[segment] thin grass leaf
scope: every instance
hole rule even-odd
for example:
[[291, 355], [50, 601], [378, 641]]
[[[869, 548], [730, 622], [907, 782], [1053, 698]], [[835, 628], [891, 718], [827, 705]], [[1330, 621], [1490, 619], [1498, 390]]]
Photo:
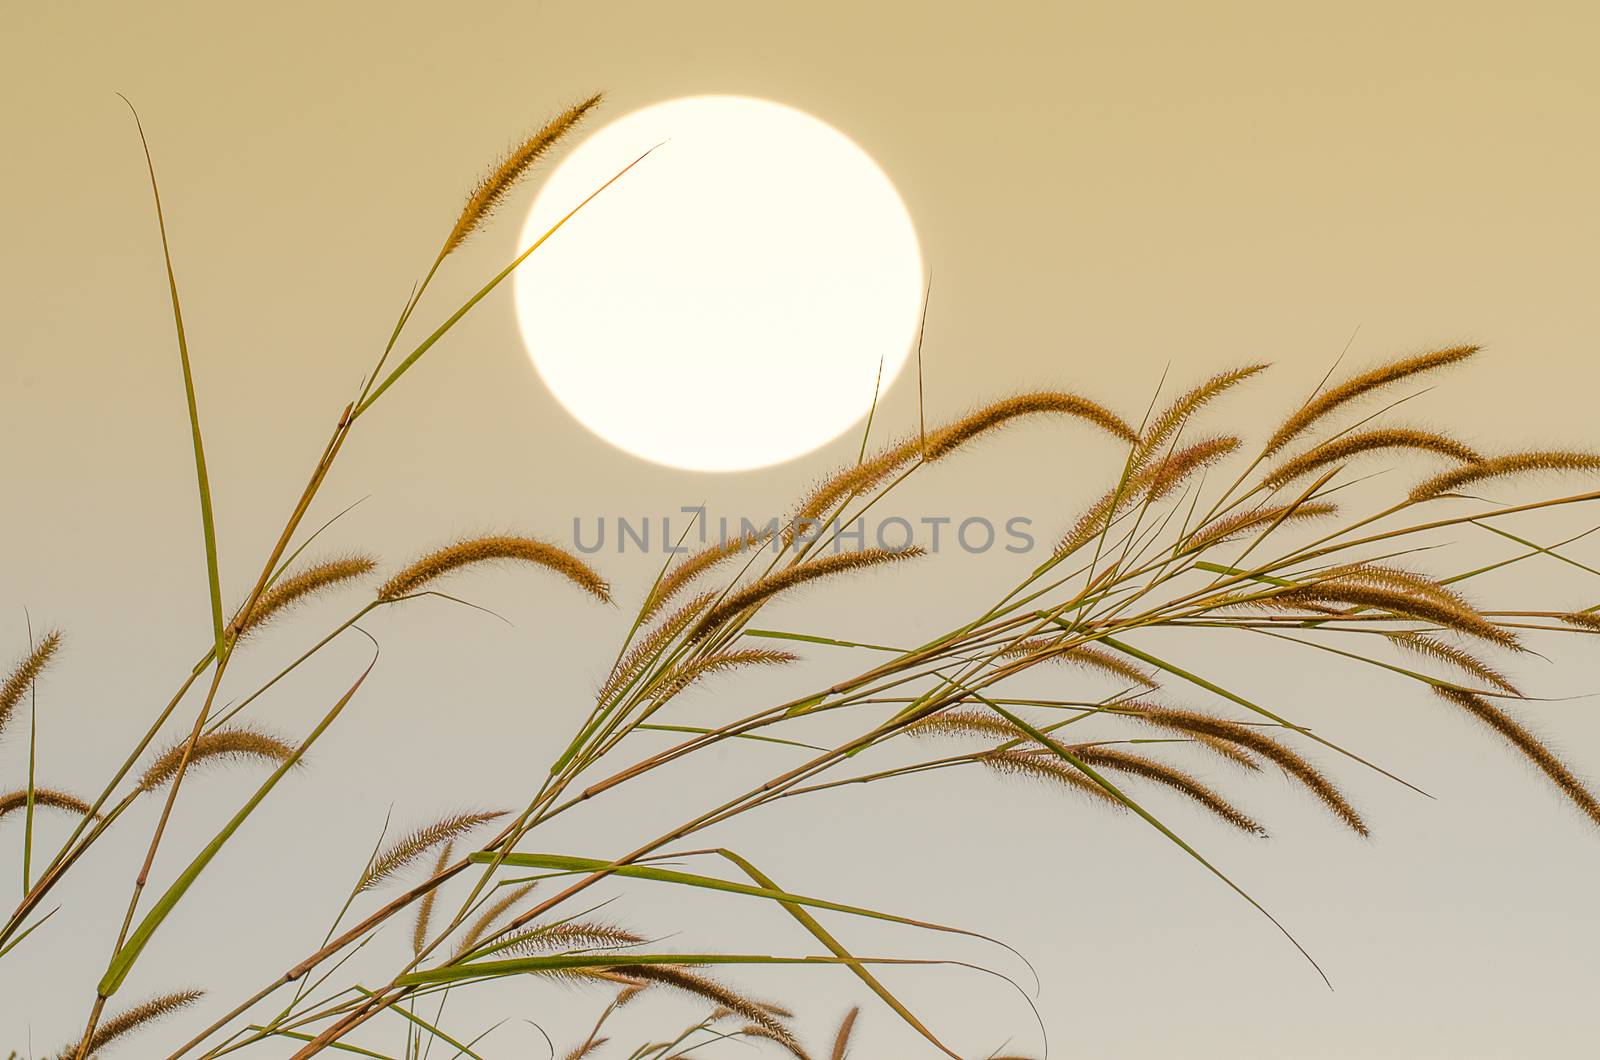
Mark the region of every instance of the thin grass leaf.
[[198, 487], [214, 639], [214, 651], [219, 660], [225, 658], [227, 651], [220, 580], [219, 561], [211, 494], [187, 341], [159, 189], [150, 148], [137, 112], [125, 95], [123, 99], [132, 113], [145, 155], [160, 234], [182, 372]]

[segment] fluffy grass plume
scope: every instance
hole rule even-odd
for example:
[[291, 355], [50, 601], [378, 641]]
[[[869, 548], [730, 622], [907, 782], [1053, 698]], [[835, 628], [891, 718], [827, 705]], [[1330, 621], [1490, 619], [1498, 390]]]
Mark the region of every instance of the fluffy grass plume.
[[1600, 826], [1600, 801], [1547, 746], [1511, 716], [1478, 694], [1434, 686], [1433, 691], [1448, 702], [1460, 708], [1495, 731], [1549, 778], [1559, 790], [1593, 822]]
[[[412, 936], [413, 953], [420, 957], [426, 947], [431, 926], [432, 914], [439, 892], [439, 887], [433, 887], [427, 891], [418, 904]], [[444, 842], [435, 861], [431, 875], [436, 876], [444, 870], [448, 864], [454, 848], [454, 840]]]
[[480, 180], [469, 196], [445, 243], [441, 256], [448, 255], [485, 225], [512, 190], [553, 147], [577, 126], [588, 113], [600, 104], [603, 95], [598, 93], [562, 111], [508, 152], [503, 159]]
[[61, 631], [53, 630], [44, 636], [26, 657], [17, 664], [0, 686], [0, 735], [4, 732], [7, 724], [24, 696], [33, 685], [60, 647], [62, 636]]
[[[68, 793], [54, 789], [35, 787], [32, 791], [32, 799], [36, 807], [48, 807], [87, 816], [93, 811], [89, 803]], [[0, 819], [13, 812], [25, 810], [29, 795], [28, 788], [0, 794]]]
[[689, 661], [675, 668], [651, 692], [651, 698], [659, 702], [673, 697], [708, 675], [746, 668], [784, 665], [797, 661], [800, 657], [787, 651], [769, 649], [730, 649], [709, 654]]
[[1312, 398], [1286, 420], [1270, 438], [1262, 452], [1266, 457], [1275, 453], [1333, 411], [1357, 399], [1400, 381], [1463, 361], [1479, 351], [1476, 345], [1460, 345], [1394, 361], [1357, 376]]
[[1120, 417], [1098, 403], [1075, 394], [1051, 391], [1041, 391], [1022, 394], [986, 405], [953, 422], [926, 434], [903, 439], [878, 452], [871, 458], [845, 468], [815, 486], [797, 508], [794, 523], [802, 525], [821, 520], [839, 504], [855, 494], [867, 492], [919, 458], [932, 462], [952, 455], [967, 444], [1024, 417], [1051, 414], [1081, 419], [1128, 443], [1136, 443], [1139, 435]]
[[507, 940], [504, 948], [505, 952], [527, 955], [546, 953], [561, 953], [616, 949], [643, 944], [647, 940], [642, 936], [609, 923], [584, 921], [566, 921], [536, 928]]
[[1394, 450], [1429, 453], [1467, 464], [1482, 461], [1481, 455], [1463, 443], [1444, 434], [1409, 428], [1385, 427], [1346, 435], [1318, 445], [1282, 463], [1263, 479], [1263, 484], [1271, 488], [1280, 488], [1297, 479], [1328, 466], [1366, 453]]
[[1519, 690], [1506, 675], [1464, 649], [1447, 643], [1432, 635], [1413, 631], [1399, 631], [1386, 634], [1390, 642], [1400, 649], [1422, 657], [1442, 662], [1462, 672], [1512, 695], [1521, 695]]
[[[1120, 772], [1147, 780], [1175, 791], [1235, 828], [1253, 835], [1264, 836], [1268, 833], [1263, 827], [1215, 791], [1187, 772], [1147, 757], [1100, 744], [1086, 744], [1069, 748], [1074, 755], [1091, 767]], [[1051, 754], [1048, 750], [1036, 754]]]
[[1591, 631], [1600, 632], [1600, 613], [1584, 611], [1564, 613], [1558, 616], [1560, 621], [1576, 628]]
[[611, 970], [630, 978], [669, 988], [707, 1000], [763, 1029], [777, 1042], [801, 1060], [806, 1060], [807, 1055], [789, 1029], [771, 1011], [770, 1007], [739, 992], [706, 975], [671, 965], [622, 965]]
[[1112, 521], [1144, 500], [1157, 501], [1173, 493], [1191, 476], [1234, 452], [1242, 442], [1234, 436], [1222, 436], [1203, 440], [1132, 466], [1121, 480], [1089, 507], [1057, 545], [1057, 555], [1069, 555], [1094, 540], [1107, 530]]
[[1002, 775], [1032, 780], [1049, 786], [1064, 787], [1083, 794], [1115, 810], [1126, 810], [1125, 806], [1101, 786], [1090, 779], [1082, 772], [1056, 755], [1041, 755], [1025, 748], [1008, 748], [981, 753], [976, 759], [984, 766]]
[[384, 848], [374, 857], [358, 882], [357, 892], [366, 891], [381, 885], [403, 871], [425, 854], [466, 834], [481, 825], [502, 818], [506, 812], [497, 810], [452, 814], [418, 828]]
[[[295, 745], [260, 729], [237, 726], [202, 735], [196, 742], [188, 760], [189, 773], [202, 766], [256, 761], [278, 765], [292, 758], [296, 750]], [[148, 792], [164, 786], [177, 774], [189, 741], [185, 739], [174, 744], [155, 758], [142, 775], [138, 783], [138, 791]]]
[[265, 625], [273, 619], [314, 596], [370, 573], [377, 565], [376, 560], [366, 556], [355, 555], [323, 561], [281, 578], [262, 594], [248, 614], [241, 619], [236, 616], [232, 624], [235, 638], [241, 638]]
[[1159, 500], [1171, 494], [1195, 473], [1231, 455], [1242, 443], [1238, 437], [1221, 436], [1203, 440], [1174, 451], [1158, 463], [1148, 482], [1145, 492], [1152, 500]]
[[1283, 524], [1287, 524], [1325, 517], [1337, 513], [1338, 509], [1333, 503], [1322, 501], [1306, 501], [1298, 504], [1257, 507], [1236, 512], [1214, 519], [1189, 535], [1184, 544], [1188, 551], [1198, 551], [1231, 541], [1249, 533]]
[[1269, 368], [1267, 364], [1254, 364], [1215, 374], [1178, 397], [1149, 423], [1139, 441], [1139, 454], [1141, 462], [1162, 448], [1184, 425], [1196, 413], [1206, 405], [1240, 383]]
[[1440, 474], [1417, 485], [1409, 494], [1413, 503], [1431, 499], [1467, 486], [1490, 480], [1543, 472], [1600, 471], [1600, 454], [1576, 451], [1557, 451], [1524, 452], [1490, 458]]
[[[100, 1052], [119, 1040], [144, 1027], [189, 1006], [205, 995], [203, 990], [190, 990], [155, 997], [100, 1022], [84, 1051], [86, 1057], [95, 1058]], [[57, 1053], [57, 1060], [72, 1060], [78, 1053], [80, 1043], [75, 1042]]]
[[1519, 643], [1515, 635], [1495, 624], [1463, 601], [1388, 586], [1357, 578], [1330, 578], [1313, 584], [1286, 590], [1264, 598], [1267, 605], [1282, 604], [1291, 606], [1344, 605], [1386, 611], [1398, 617], [1433, 623], [1505, 648], [1517, 648]]
[[788, 590], [821, 579], [919, 557], [926, 553], [919, 545], [899, 550], [871, 548], [842, 552], [813, 559], [783, 568], [730, 593], [706, 613], [691, 634], [692, 639], [703, 639], [733, 617]]
[[669, 614], [653, 629], [648, 632], [621, 657], [597, 693], [597, 702], [607, 703], [620, 691], [629, 687], [648, 666], [711, 605], [719, 594], [709, 591], [693, 598]]
[[986, 405], [927, 437], [925, 456], [930, 461], [943, 458], [972, 440], [1009, 424], [1020, 418], [1044, 414], [1063, 415], [1081, 419], [1131, 444], [1139, 440], [1138, 433], [1120, 417], [1098, 403], [1078, 395], [1060, 392], [1042, 391], [1022, 394]]
[[685, 557], [666, 572], [647, 598], [640, 611], [640, 620], [644, 621], [650, 618], [694, 580], [726, 561], [761, 545], [771, 539], [774, 533], [768, 529], [745, 534], [729, 541], [715, 543]]
[[998, 653], [1002, 657], [1016, 657], [1039, 656], [1046, 661], [1054, 661], [1100, 672], [1142, 687], [1157, 688], [1157, 683], [1149, 671], [1111, 651], [1088, 644], [1063, 648], [1049, 638], [1034, 638], [1017, 642]]
[[830, 1060], [846, 1060], [849, 1052], [849, 1046], [855, 1025], [860, 1013], [859, 1007], [853, 1007], [844, 1017], [836, 1034], [830, 1055]]
[[568, 551], [537, 539], [515, 536], [488, 536], [459, 541], [426, 554], [390, 578], [380, 589], [377, 597], [380, 601], [389, 602], [417, 593], [446, 575], [467, 567], [496, 562], [526, 563], [552, 570], [605, 603], [610, 598], [608, 585], [593, 569]]
[[1277, 740], [1264, 734], [1259, 728], [1198, 712], [1139, 702], [1122, 704], [1118, 707], [1144, 723], [1171, 731], [1209, 736], [1235, 745], [1271, 761], [1310, 792], [1332, 813], [1354, 831], [1364, 837], [1370, 834], [1364, 820], [1332, 783], [1307, 760]]
[[455, 952], [457, 958], [469, 953], [488, 933], [495, 923], [535, 888], [536, 884], [530, 882], [509, 887], [498, 897], [486, 905], [480, 914], [468, 927], [461, 939]]
[[[1090, 766], [1121, 772], [1144, 779], [1176, 791], [1234, 827], [1252, 834], [1266, 835], [1263, 828], [1217, 793], [1186, 772], [1134, 753], [1094, 743], [1065, 744], [1072, 754]], [[912, 735], [939, 734], [974, 735], [1003, 740], [1028, 739], [1004, 718], [983, 711], [969, 710], [947, 710], [935, 714], [907, 728]], [[1062, 761], [1052, 749], [1041, 748], [1029, 740], [1023, 753], [1036, 755], [1043, 762]], [[1050, 771], [1042, 766], [1036, 770], [1042, 777]]]

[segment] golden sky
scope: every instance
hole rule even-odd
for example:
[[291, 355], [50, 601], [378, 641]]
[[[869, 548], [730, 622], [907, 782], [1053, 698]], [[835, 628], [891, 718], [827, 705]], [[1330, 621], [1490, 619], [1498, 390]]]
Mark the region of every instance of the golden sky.
[[[610, 116], [676, 96], [723, 92], [768, 98], [817, 114], [870, 151], [901, 190], [935, 276], [925, 353], [927, 411], [935, 419], [1026, 386], [1078, 389], [1137, 417], [1167, 369], [1180, 381], [1260, 358], [1279, 367], [1236, 406], [1244, 429], [1268, 423], [1349, 345], [1348, 364], [1470, 340], [1489, 355], [1428, 398], [1422, 420], [1453, 425], [1482, 446], [1595, 444], [1600, 77], [1593, 55], [1600, 17], [1591, 3], [620, 3], [63, 3], [10, 8], [2, 48], [1, 452], [6, 454], [0, 630], [11, 645], [25, 637], [22, 608], [73, 633], [45, 751], [73, 744], [85, 775], [109, 761], [207, 633], [188, 442], [156, 233], [137, 139], [118, 91], [140, 108], [162, 181], [214, 477], [227, 589], [237, 594], [468, 186], [495, 153], [558, 107], [602, 88]], [[1126, 822], [1086, 823], [1001, 786], [889, 791], [837, 820], [776, 817], [739, 838], [766, 844], [782, 877], [874, 906], [914, 893], [919, 916], [971, 924], [970, 895], [1005, 888], [972, 925], [1021, 944], [1039, 968], [1056, 1047], [1092, 1056], [1503, 1057], [1561, 1054], [1591, 1028], [1600, 842], [1482, 734], [1368, 676], [1336, 687], [1297, 668], [1270, 676], [1309, 713], [1420, 776], [1434, 803], [1368, 783], [1358, 791], [1379, 825], [1373, 843], [1332, 834], [1306, 805], [1275, 807], [1281, 837], [1262, 847], [1220, 837], [1215, 850], [1324, 962], [1338, 990], [1328, 994], [1281, 940], [1222, 888]], [[397, 559], [460, 531], [512, 527], [564, 541], [574, 515], [641, 515], [701, 502], [736, 514], [772, 511], [855, 449], [853, 436], [779, 468], [716, 477], [668, 470], [612, 450], [565, 415], [526, 360], [509, 302], [493, 297], [396, 391], [329, 486], [330, 506], [366, 498], [338, 539]], [[389, 803], [408, 820], [440, 808], [515, 798], [567, 716], [529, 693], [533, 676], [580, 700], [607, 662], [624, 616], [525, 595], [504, 601], [515, 631], [440, 614], [394, 624], [395, 662], [375, 681], [357, 731], [333, 739], [295, 797], [328, 831], [262, 826], [295, 864], [316, 864], [369, 841]], [[945, 472], [914, 503], [1062, 520], [1100, 487], [1113, 448], [1083, 436], [1030, 428]], [[944, 971], [911, 978], [907, 993], [948, 1016], [951, 1038], [974, 1052], [997, 1047], [1002, 1024], [1033, 1049], [1032, 1025], [1014, 996]], [[191, 915], [190, 943], [259, 897], [305, 904], [317, 934], [330, 887], [240, 859], [220, 863]], [[0, 1013], [0, 1047], [34, 1030], [43, 1049], [75, 1018], [107, 941], [90, 931], [51, 952], [71, 988]], [[526, 196], [456, 258], [424, 312], [434, 319], [512, 255]], [[939, 580], [900, 581], [877, 630], [993, 585], [992, 569], [968, 558]], [[1600, 723], [1580, 700], [1552, 703], [1541, 727], [1591, 775], [1600, 772]], [[832, 1019], [847, 1006], [848, 981], [772, 978]], [[880, 1010], [862, 1027], [864, 1056], [921, 1055]], [[904, 372], [879, 412], [896, 431], [916, 422], [915, 375]], [[614, 583], [642, 592], [656, 559], [599, 556]], [[1542, 695], [1589, 692], [1600, 670], [1577, 655]], [[600, 854], [628, 822], [602, 819], [560, 838]], [[247, 922], [240, 939], [285, 959], [305, 941]], [[481, 746], [459, 728], [475, 711], [518, 735]], [[834, 872], [803, 852], [821, 845], [835, 861], [873, 854], [876, 866]], [[1538, 584], [1600, 599], [1600, 589], [1543, 568]], [[219, 993], [260, 979], [218, 967]], [[721, 925], [730, 947], [761, 918]], [[354, 650], [326, 668], [324, 688], [353, 664]], [[177, 934], [151, 966], [182, 962]], [[927, 944], [864, 931], [868, 945]], [[885, 610], [870, 587], [846, 598]]]

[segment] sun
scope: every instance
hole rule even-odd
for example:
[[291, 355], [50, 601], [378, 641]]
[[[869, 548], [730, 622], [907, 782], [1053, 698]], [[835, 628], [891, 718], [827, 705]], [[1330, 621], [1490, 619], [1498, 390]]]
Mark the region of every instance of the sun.
[[845, 135], [813, 116], [774, 102], [734, 96], [699, 96], [672, 100], [632, 112], [590, 135], [555, 169], [536, 198], [522, 233], [525, 247], [627, 164], [654, 147], [648, 157], [584, 209], [520, 269], [514, 280], [517, 319], [533, 363], [557, 399], [583, 425], [613, 446], [652, 462], [700, 472], [739, 471], [783, 462], [815, 450], [858, 423], [900, 370], [917, 335], [924, 270], [915, 227], [892, 181], [869, 155]]

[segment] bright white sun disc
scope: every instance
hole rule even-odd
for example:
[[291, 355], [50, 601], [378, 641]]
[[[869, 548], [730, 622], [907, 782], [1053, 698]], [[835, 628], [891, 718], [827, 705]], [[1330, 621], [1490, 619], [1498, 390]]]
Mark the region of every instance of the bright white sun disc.
[[665, 465], [703, 471], [737, 471], [793, 459], [834, 439], [864, 417], [872, 403], [881, 362], [883, 390], [901, 369], [915, 337], [922, 293], [922, 265], [914, 226], [892, 182], [862, 148], [826, 123], [787, 106], [743, 97], [707, 96], [673, 100], [630, 113], [583, 140], [551, 175], [538, 195], [521, 236], [527, 247], [583, 199], [652, 147], [652, 153], [576, 215], [514, 274], [517, 322], [539, 373], [563, 406], [592, 432], [629, 453]]

